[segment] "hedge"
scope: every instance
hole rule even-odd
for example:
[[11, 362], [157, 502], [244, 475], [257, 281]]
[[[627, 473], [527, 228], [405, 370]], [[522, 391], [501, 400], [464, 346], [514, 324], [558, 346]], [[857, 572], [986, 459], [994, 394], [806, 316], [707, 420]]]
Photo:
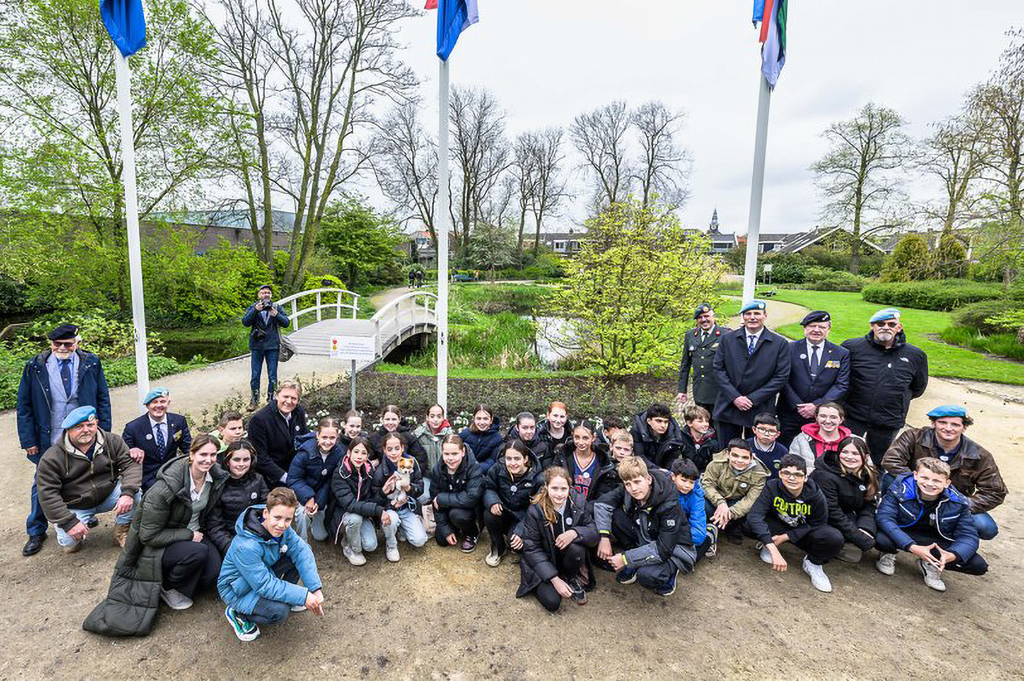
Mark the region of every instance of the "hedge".
[[1011, 311], [1024, 309], [1024, 302], [1015, 300], [999, 299], [981, 301], [964, 306], [956, 310], [951, 317], [955, 326], [960, 326], [969, 328], [984, 334], [991, 334], [1005, 332], [1012, 330], [1000, 325], [988, 323], [986, 319]]
[[866, 301], [879, 304], [928, 310], [946, 311], [979, 301], [1000, 298], [1006, 294], [999, 284], [978, 282], [960, 279], [874, 284], [863, 287], [862, 298]]

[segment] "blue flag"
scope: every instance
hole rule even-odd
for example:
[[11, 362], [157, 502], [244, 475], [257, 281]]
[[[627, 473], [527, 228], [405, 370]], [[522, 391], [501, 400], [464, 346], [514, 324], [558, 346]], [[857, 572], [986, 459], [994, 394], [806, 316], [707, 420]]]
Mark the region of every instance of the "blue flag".
[[437, 56], [446, 62], [456, 44], [460, 33], [479, 21], [477, 0], [439, 0], [438, 7], [437, 40]]
[[764, 13], [765, 5], [765, 0], [754, 0], [752, 20], [755, 24], [761, 21], [763, 17]]
[[111, 38], [123, 56], [127, 57], [137, 52], [146, 45], [146, 29], [143, 8], [141, 0], [100, 0], [100, 12], [102, 20]]

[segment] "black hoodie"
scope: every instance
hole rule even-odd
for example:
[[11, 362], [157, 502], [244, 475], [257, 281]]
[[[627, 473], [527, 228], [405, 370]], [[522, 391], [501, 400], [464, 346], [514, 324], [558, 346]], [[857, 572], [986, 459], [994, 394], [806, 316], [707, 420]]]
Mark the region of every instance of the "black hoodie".
[[863, 337], [846, 340], [841, 345], [850, 352], [850, 384], [845, 404], [846, 418], [886, 428], [899, 428], [904, 425], [911, 399], [919, 397], [924, 393], [928, 382], [928, 366], [927, 355], [920, 349], [906, 342], [906, 335], [901, 330], [896, 336], [893, 348], [887, 348], [875, 341], [872, 331]]
[[515, 440], [520, 438], [540, 464], [540, 469], [545, 470], [552, 465], [554, 456], [553, 449], [547, 441], [543, 440], [540, 436], [540, 429], [536, 431], [533, 439], [529, 441], [522, 440], [519, 431], [517, 423], [513, 423], [507, 432], [502, 446], [504, 451]]
[[[269, 491], [263, 476], [256, 471], [257, 453], [250, 452], [252, 459], [249, 470], [242, 478], [227, 477], [219, 497], [206, 515], [202, 531], [215, 545], [223, 559], [235, 534], [235, 527], [238, 517], [251, 505], [264, 503]], [[222, 457], [221, 465], [225, 471], [228, 471], [227, 461]]]
[[789, 541], [795, 544], [813, 528], [828, 524], [828, 504], [824, 495], [813, 480], [807, 479], [799, 497], [794, 497], [786, 488], [780, 479], [769, 480], [746, 517], [749, 530], [763, 544], [772, 543], [772, 534], [765, 519], [770, 515], [786, 526]]
[[471, 452], [467, 450], [462, 461], [454, 473], [450, 473], [443, 459], [438, 461], [431, 473], [430, 478], [432, 482], [431, 493], [438, 504], [434, 514], [436, 523], [435, 536], [441, 537], [457, 533], [455, 527], [449, 519], [450, 509], [457, 508], [475, 511], [479, 506], [483, 495], [484, 479], [476, 460]]
[[674, 459], [684, 455], [685, 448], [683, 440], [682, 432], [674, 418], [669, 415], [669, 425], [667, 431], [660, 437], [655, 435], [651, 430], [647, 422], [648, 409], [635, 415], [630, 432], [634, 440], [633, 450], [636, 455], [644, 457], [661, 468], [668, 469]]
[[484, 476], [483, 504], [486, 509], [497, 503], [515, 516], [518, 522], [522, 521], [533, 497], [543, 485], [543, 472], [537, 459], [533, 454], [528, 454], [529, 467], [524, 473], [513, 480], [504, 462], [500, 461], [490, 468]]
[[[853, 543], [863, 550], [869, 549], [874, 545], [873, 537], [878, 533], [874, 517], [877, 504], [877, 497], [869, 500], [865, 498], [868, 480], [866, 474], [859, 477], [842, 471], [838, 461], [838, 453], [829, 450], [824, 456], [810, 476], [810, 480], [815, 482], [827, 500], [829, 515], [828, 523], [842, 532], [845, 540]], [[869, 533], [870, 537], [864, 534], [861, 529]]]

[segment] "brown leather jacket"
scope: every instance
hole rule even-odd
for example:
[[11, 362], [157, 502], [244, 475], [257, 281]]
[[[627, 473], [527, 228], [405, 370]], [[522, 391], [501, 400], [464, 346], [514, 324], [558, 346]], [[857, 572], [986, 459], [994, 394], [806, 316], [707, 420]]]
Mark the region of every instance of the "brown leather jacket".
[[[958, 455], [950, 463], [952, 485], [968, 499], [971, 512], [976, 514], [990, 511], [1002, 503], [1008, 492], [992, 454], [968, 437], [962, 435], [962, 444]], [[935, 441], [934, 429], [930, 427], [906, 429], [892, 444], [883, 457], [882, 466], [886, 472], [896, 475], [912, 470], [917, 460], [926, 457], [942, 458], [945, 454]]]

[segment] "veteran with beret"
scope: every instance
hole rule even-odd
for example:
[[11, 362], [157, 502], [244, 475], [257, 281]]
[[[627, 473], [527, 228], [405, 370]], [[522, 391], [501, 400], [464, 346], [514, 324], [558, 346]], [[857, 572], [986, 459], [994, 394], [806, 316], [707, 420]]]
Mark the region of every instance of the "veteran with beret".
[[900, 311], [895, 308], [885, 308], [874, 314], [869, 320], [870, 330], [865, 336], [844, 341], [841, 346], [850, 352], [850, 385], [845, 404], [846, 416], [845, 425], [855, 434], [865, 437], [875, 466], [880, 466], [883, 456], [899, 430], [904, 426], [911, 400], [924, 394], [928, 381], [928, 360], [924, 351], [906, 342]]
[[781, 423], [781, 443], [788, 447], [804, 425], [813, 422], [817, 406], [827, 402], [843, 403], [848, 389], [850, 365], [848, 350], [827, 340], [831, 329], [831, 315], [826, 311], [812, 311], [800, 322], [804, 329], [804, 339], [791, 341], [789, 345], [791, 369], [788, 383], [780, 395], [778, 407], [778, 416]]
[[963, 405], [940, 405], [927, 413], [932, 426], [919, 428], [909, 428], [899, 435], [885, 453], [881, 464], [884, 470], [883, 485], [888, 486], [896, 476], [916, 469], [917, 461], [922, 458], [931, 457], [947, 463], [951, 469], [950, 482], [966, 498], [980, 539], [988, 540], [994, 538], [999, 530], [989, 512], [1003, 502], [1008, 491], [992, 454], [979, 444], [967, 437], [963, 432], [974, 422]]
[[143, 465], [142, 488], [144, 492], [155, 483], [157, 472], [162, 465], [175, 456], [188, 454], [192, 438], [185, 417], [168, 411], [171, 403], [169, 390], [165, 388], [154, 388], [144, 397], [143, 404], [148, 412], [125, 424], [122, 437], [129, 448], [133, 459]]
[[[21, 447], [34, 465], [38, 465], [43, 452], [59, 441], [63, 432], [60, 423], [79, 406], [90, 406], [95, 408], [100, 429], [107, 430], [111, 428], [111, 405], [108, 386], [99, 356], [79, 349], [79, 329], [71, 324], [61, 324], [47, 334], [49, 348], [27, 362], [24, 368], [18, 390], [16, 406], [18, 435]], [[48, 523], [38, 500], [36, 485], [34, 481], [31, 490], [31, 508], [26, 523], [28, 540], [21, 552], [25, 557], [39, 552], [47, 535]]]
[[[703, 303], [695, 309], [693, 317], [697, 325], [685, 335], [682, 358], [678, 378], [678, 389], [676, 400], [681, 405], [686, 402], [688, 395], [697, 404], [712, 414], [718, 391], [718, 384], [712, 372], [714, 357], [722, 337], [729, 329], [716, 323], [715, 312], [709, 304]], [[687, 394], [687, 386], [692, 368], [692, 390]]]
[[127, 446], [120, 436], [105, 431], [100, 428], [96, 409], [90, 405], [75, 408], [60, 424], [62, 433], [56, 444], [48, 448], [38, 463], [36, 476], [39, 502], [48, 521], [57, 527], [57, 542], [67, 554], [78, 551], [89, 532], [89, 527], [97, 514], [111, 511], [115, 513], [115, 541], [123, 546], [140, 495], [141, 465], [132, 459]]
[[744, 429], [752, 428], [755, 415], [762, 413], [776, 413], [776, 397], [788, 382], [791, 362], [788, 341], [765, 327], [767, 308], [765, 301], [753, 299], [741, 307], [742, 328], [724, 333], [714, 358], [713, 370], [719, 389], [713, 413], [720, 442], [726, 447], [732, 438], [744, 437]]

